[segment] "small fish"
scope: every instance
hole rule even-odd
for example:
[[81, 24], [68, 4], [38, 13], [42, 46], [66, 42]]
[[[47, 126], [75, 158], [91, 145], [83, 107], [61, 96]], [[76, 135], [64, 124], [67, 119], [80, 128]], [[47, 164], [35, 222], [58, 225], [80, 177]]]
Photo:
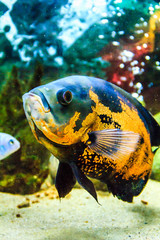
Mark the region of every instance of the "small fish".
[[0, 133], [0, 160], [2, 160], [18, 150], [20, 147], [20, 142], [12, 136], [10, 134], [4, 133]]
[[87, 177], [95, 178], [107, 184], [109, 190], [115, 196], [124, 201], [132, 202], [134, 196], [140, 194], [150, 176], [152, 165], [154, 155], [151, 150], [151, 146], [160, 146], [160, 127], [148, 111], [134, 98], [130, 94], [118, 87], [104, 80], [92, 77], [82, 76], [70, 76], [33, 89], [29, 92], [23, 95], [24, 110], [32, 131], [38, 142], [44, 145], [55, 157], [59, 159], [59, 166], [57, 172], [55, 184], [60, 198], [66, 196], [71, 190], [77, 180], [81, 186], [85, 189], [97, 200], [97, 195], [93, 183]]

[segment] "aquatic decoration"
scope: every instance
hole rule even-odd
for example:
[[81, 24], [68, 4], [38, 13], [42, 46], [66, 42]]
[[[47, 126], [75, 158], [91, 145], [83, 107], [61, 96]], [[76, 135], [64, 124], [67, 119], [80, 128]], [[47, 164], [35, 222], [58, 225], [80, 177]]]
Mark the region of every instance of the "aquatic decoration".
[[[30, 1], [26, 0], [18, 0], [14, 3], [13, 3], [6, 21], [11, 28], [10, 35], [12, 35], [12, 40], [10, 36], [10, 39], [12, 44], [18, 53], [20, 58], [22, 62], [32, 63], [35, 59], [42, 60], [44, 64], [51, 66], [61, 67], [61, 63], [63, 63], [63, 55], [66, 50], [91, 26], [97, 21], [102, 18], [102, 13], [106, 10], [109, 14], [112, 12], [107, 9], [111, 1], [101, 0], [101, 5], [96, 1], [84, 0], [80, 0], [78, 4], [76, 0], [69, 1], [67, 0], [61, 0], [57, 1], [53, 0], [49, 1], [39, 0]], [[32, 13], [26, 16], [26, 10]], [[6, 25], [5, 21], [2, 26]], [[97, 9], [93, 11], [90, 9]]]
[[25, 113], [32, 131], [38, 142], [42, 144], [60, 161], [55, 184], [60, 197], [65, 197], [71, 190], [77, 180], [81, 186], [85, 189], [97, 200], [97, 195], [93, 184], [87, 177], [95, 178], [107, 184], [109, 191], [120, 199], [124, 201], [132, 202], [134, 196], [140, 194], [150, 176], [153, 159], [153, 154], [150, 147], [160, 145], [160, 127], [147, 110], [134, 98], [131, 95], [120, 88], [104, 80], [92, 77], [82, 76], [70, 76], [35, 88], [23, 95], [23, 104]]
[[0, 133], [0, 160], [2, 160], [18, 150], [20, 147], [20, 142], [15, 138], [9, 134], [5, 133]]

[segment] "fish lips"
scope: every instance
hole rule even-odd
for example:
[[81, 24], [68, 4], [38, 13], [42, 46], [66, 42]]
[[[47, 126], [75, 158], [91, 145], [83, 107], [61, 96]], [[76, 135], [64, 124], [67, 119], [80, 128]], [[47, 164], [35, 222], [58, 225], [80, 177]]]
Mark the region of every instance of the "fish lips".
[[[36, 125], [39, 129], [39, 130], [43, 131], [43, 127], [46, 125], [49, 118], [53, 120], [53, 117], [50, 111], [49, 105], [44, 97], [43, 92], [40, 96], [31, 92], [27, 93], [25, 93], [22, 97], [23, 101], [23, 105], [26, 116], [30, 124], [32, 129], [36, 128], [33, 126]], [[54, 121], [52, 121], [52, 128], [54, 128]], [[46, 114], [49, 114], [49, 117], [47, 118], [48, 115]]]
[[22, 96], [23, 102], [23, 106], [26, 113], [26, 110], [30, 110], [25, 107], [31, 104], [29, 103], [32, 103], [36, 101], [37, 102], [41, 105], [41, 107], [45, 113], [50, 112], [50, 108], [48, 103], [43, 93], [39, 91], [40, 92], [40, 96], [31, 92], [27, 93], [26, 93]]

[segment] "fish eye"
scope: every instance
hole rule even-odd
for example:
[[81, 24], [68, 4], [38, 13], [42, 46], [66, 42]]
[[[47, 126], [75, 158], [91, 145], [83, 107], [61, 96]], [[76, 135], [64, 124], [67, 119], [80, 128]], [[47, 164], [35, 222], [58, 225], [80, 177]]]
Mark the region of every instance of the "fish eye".
[[9, 144], [12, 145], [14, 144], [14, 140], [12, 138], [10, 141], [9, 139]]
[[9, 142], [10, 145], [13, 145], [14, 144], [14, 140], [12, 139], [10, 139]]
[[14, 144], [14, 140], [12, 138], [10, 141], [9, 139], [9, 144], [12, 145]]
[[72, 99], [72, 92], [68, 90], [64, 91], [65, 90], [59, 90], [57, 94], [57, 97], [58, 101], [60, 104], [65, 106], [71, 103]]

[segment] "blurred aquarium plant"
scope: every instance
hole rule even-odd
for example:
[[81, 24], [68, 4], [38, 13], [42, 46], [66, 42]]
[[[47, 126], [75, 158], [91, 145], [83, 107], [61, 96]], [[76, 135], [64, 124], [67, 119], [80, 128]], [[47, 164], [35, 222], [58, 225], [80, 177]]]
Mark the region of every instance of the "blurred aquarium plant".
[[30, 89], [37, 86], [62, 77], [75, 74], [85, 75], [97, 77], [105, 79], [123, 88], [128, 91], [136, 97], [154, 114], [160, 113], [160, 60], [160, 5], [157, 1], [151, 0], [134, 0], [130, 1], [126, 0], [61, 0], [58, 1], [54, 0], [47, 1], [43, 0], [2, 0], [0, 4], [0, 102], [1, 109], [0, 126], [0, 131], [9, 133], [17, 138], [21, 143], [21, 149], [16, 153], [9, 157], [4, 161], [0, 162], [0, 191], [6, 191], [23, 193], [27, 193], [37, 191], [48, 174], [48, 162], [49, 156], [45, 149], [34, 139], [27, 123], [23, 110], [21, 96]]

